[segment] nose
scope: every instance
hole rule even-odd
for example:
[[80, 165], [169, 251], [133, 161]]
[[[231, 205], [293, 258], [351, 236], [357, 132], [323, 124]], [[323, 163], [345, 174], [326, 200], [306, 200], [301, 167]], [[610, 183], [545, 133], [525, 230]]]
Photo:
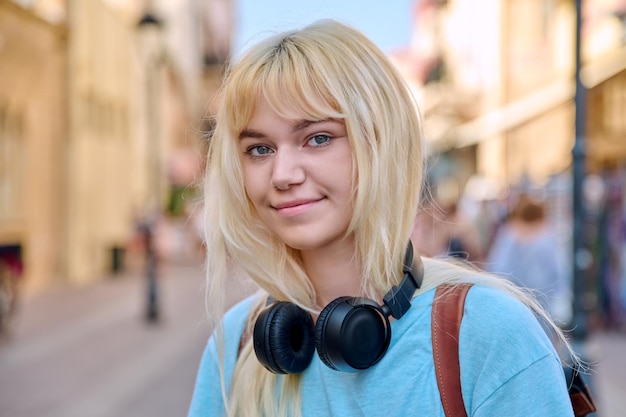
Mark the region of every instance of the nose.
[[273, 162], [273, 168], [271, 181], [273, 186], [277, 189], [282, 190], [287, 190], [292, 186], [302, 183], [305, 178], [305, 172], [303, 164], [302, 157], [297, 150], [283, 149], [276, 152]]

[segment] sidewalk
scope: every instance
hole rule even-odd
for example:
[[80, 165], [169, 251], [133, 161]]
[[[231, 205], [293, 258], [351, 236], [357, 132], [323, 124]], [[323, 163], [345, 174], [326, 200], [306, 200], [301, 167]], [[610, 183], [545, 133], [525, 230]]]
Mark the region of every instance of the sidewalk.
[[[141, 273], [111, 277], [81, 288], [71, 287], [58, 288], [22, 301], [17, 318], [14, 335], [8, 343], [0, 344], [0, 417], [106, 417], [185, 416], [190, 401], [198, 363], [209, 333], [204, 308], [204, 278], [201, 264], [165, 265], [158, 276], [160, 321], [153, 325], [144, 320], [148, 285]], [[232, 301], [245, 294], [235, 281]]]
[[587, 359], [593, 367], [591, 378], [592, 390], [598, 406], [599, 411], [596, 413], [596, 417], [626, 417], [626, 363], [623, 358], [626, 351], [626, 333], [603, 333], [599, 332], [591, 335], [586, 344]]

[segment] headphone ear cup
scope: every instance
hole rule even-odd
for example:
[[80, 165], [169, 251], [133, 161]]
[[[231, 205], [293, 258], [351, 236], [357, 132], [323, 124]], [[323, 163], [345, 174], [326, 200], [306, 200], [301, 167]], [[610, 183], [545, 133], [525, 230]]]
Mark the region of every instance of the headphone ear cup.
[[318, 355], [322, 362], [331, 369], [338, 370], [331, 359], [329, 354], [329, 350], [333, 350], [333, 344], [326, 341], [326, 329], [330, 314], [333, 312], [337, 304], [344, 302], [349, 297], [345, 296], [344, 297], [340, 297], [334, 300], [325, 307], [319, 314], [315, 327], [315, 342]]
[[391, 331], [389, 321], [378, 304], [371, 300], [365, 298], [339, 297], [325, 307], [318, 317], [315, 329], [315, 338], [318, 355], [323, 362], [331, 369], [350, 372], [366, 369], [380, 360], [386, 352], [391, 338]]
[[260, 363], [273, 373], [284, 374], [293, 374], [301, 372], [308, 367], [312, 359], [315, 348], [313, 321], [309, 313], [294, 304], [287, 302], [279, 302], [263, 310], [255, 323], [253, 334], [253, 344], [256, 355]]

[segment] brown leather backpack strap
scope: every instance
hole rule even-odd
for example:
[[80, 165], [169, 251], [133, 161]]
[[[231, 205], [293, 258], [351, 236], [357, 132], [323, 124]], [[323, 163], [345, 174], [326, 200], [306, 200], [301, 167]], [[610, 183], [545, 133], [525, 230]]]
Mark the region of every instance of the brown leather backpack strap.
[[459, 332], [464, 309], [465, 298], [472, 284], [464, 284], [459, 286], [447, 285], [441, 285], [436, 289], [431, 316], [432, 347], [437, 381], [444, 412], [447, 417], [468, 417], [462, 396], [459, 357]]
[[597, 406], [590, 390], [583, 378], [578, 369], [573, 369], [568, 366], [564, 366], [565, 375], [571, 402], [576, 417], [583, 417], [597, 411]]
[[238, 354], [237, 357], [239, 357], [243, 349], [250, 339], [252, 333], [248, 323], [246, 323], [241, 336], [238, 350]]

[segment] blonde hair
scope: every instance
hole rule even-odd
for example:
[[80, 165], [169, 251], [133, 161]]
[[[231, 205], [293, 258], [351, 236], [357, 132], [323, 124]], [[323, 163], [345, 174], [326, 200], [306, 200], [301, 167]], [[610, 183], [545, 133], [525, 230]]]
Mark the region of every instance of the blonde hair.
[[[330, 20], [322, 20], [299, 30], [273, 36], [252, 47], [229, 69], [221, 91], [221, 102], [210, 144], [205, 187], [208, 298], [211, 316], [221, 339], [218, 321], [224, 312], [225, 287], [233, 262], [266, 293], [279, 300], [287, 300], [313, 312], [315, 308], [315, 293], [301, 264], [299, 254], [267, 231], [248, 198], [243, 183], [238, 138], [251, 118], [257, 99], [262, 98], [282, 117], [309, 120], [340, 119], [344, 121], [353, 153], [354, 210], [348, 233], [355, 235], [355, 257], [362, 266], [362, 291], [364, 296], [379, 300], [401, 277], [400, 268], [418, 207], [422, 180], [422, 126], [417, 106], [405, 82], [384, 54], [365, 36], [349, 26]], [[277, 376], [266, 371], [256, 359], [250, 342], [241, 351], [229, 390], [221, 382], [228, 416], [275, 416], [300, 415], [299, 375]], [[264, 297], [260, 297], [249, 322], [254, 323]], [[426, 264], [428, 269], [441, 267], [435, 262]]]

